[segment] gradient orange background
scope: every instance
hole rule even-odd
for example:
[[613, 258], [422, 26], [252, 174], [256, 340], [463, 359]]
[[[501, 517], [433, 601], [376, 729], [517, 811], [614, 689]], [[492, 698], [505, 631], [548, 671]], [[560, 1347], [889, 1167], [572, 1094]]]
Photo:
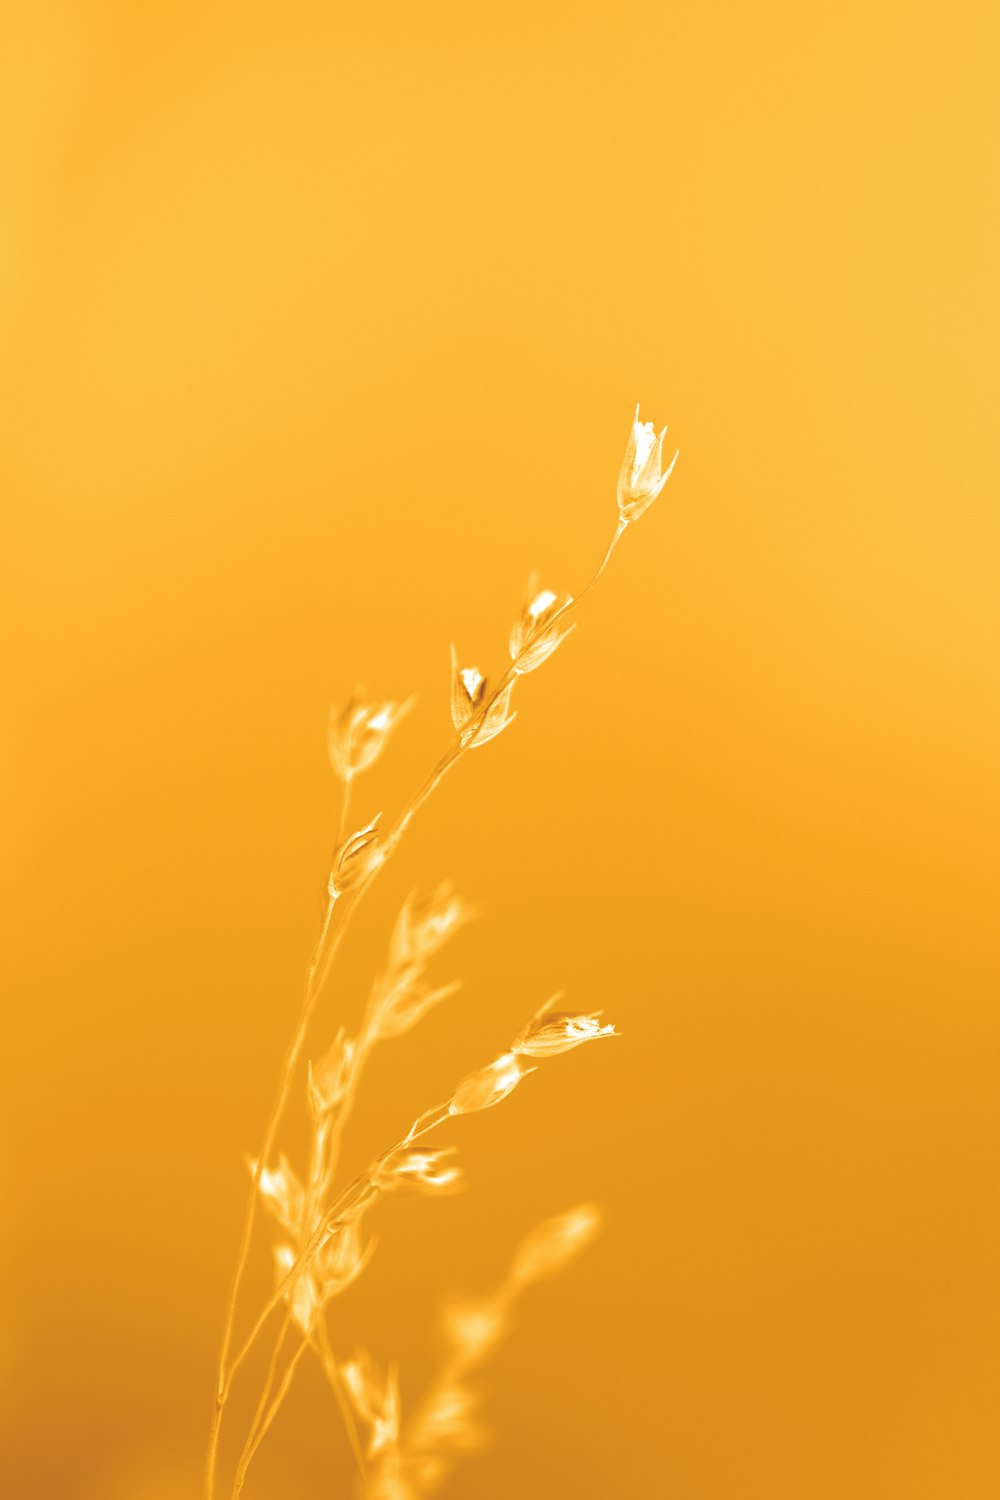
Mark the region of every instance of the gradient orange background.
[[[530, 571], [555, 589], [579, 589], [611, 536], [616, 473], [636, 399], [683, 450], [667, 492], [624, 542], [569, 645], [523, 689], [517, 724], [450, 779], [362, 911], [311, 1049], [358, 1015], [391, 918], [409, 887], [450, 876], [484, 911], [436, 967], [466, 990], [373, 1063], [346, 1155], [355, 1168], [468, 1069], [495, 1054], [545, 995], [564, 986], [579, 1009], [605, 1008], [625, 1037], [554, 1061], [498, 1110], [454, 1127], [473, 1189], [465, 1198], [380, 1210], [377, 1259], [340, 1309], [336, 1343], [401, 1360], [404, 1402], [416, 1400], [441, 1355], [435, 1320], [441, 1294], [491, 1290], [524, 1228], [581, 1198], [605, 1202], [609, 1227], [585, 1260], [524, 1302], [517, 1328], [483, 1381], [495, 1445], [460, 1469], [442, 1497], [665, 1495], [691, 1500], [985, 1500], [998, 1492], [997, 1410], [998, 662], [996, 395], [997, 9], [984, 5], [555, 6], [33, 3], [3, 5], [0, 334], [4, 669], [0, 729], [5, 1025], [0, 1488], [13, 1499], [168, 1500], [197, 1494], [222, 1309], [247, 1178], [314, 935], [337, 803], [324, 749], [326, 709], [357, 683], [421, 702], [361, 791], [358, 814], [397, 809], [447, 742], [448, 643], [495, 671]], [[349, 1456], [327, 1394], [309, 1369], [249, 1478], [246, 1500], [346, 1496]], [[262, 1298], [270, 1273], [262, 1239], [250, 1286]]]

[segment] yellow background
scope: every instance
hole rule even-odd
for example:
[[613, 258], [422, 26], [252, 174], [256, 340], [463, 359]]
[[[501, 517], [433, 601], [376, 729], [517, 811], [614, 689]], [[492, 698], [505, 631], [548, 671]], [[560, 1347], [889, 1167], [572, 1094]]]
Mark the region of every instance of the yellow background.
[[[614, 484], [635, 400], [683, 450], [670, 487], [624, 542], [569, 645], [522, 689], [518, 723], [456, 770], [364, 907], [311, 1049], [358, 1014], [391, 917], [409, 886], [450, 876], [484, 911], [435, 969], [465, 991], [374, 1062], [346, 1153], [354, 1166], [507, 1039], [545, 995], [564, 986], [579, 1009], [605, 1008], [625, 1037], [553, 1061], [498, 1110], [454, 1127], [473, 1189], [465, 1198], [380, 1210], [377, 1258], [341, 1308], [336, 1343], [398, 1360], [411, 1406], [439, 1361], [439, 1297], [490, 1290], [527, 1225], [582, 1198], [607, 1204], [608, 1228], [586, 1259], [529, 1298], [483, 1385], [495, 1445], [460, 1469], [442, 1497], [665, 1495], [695, 1500], [985, 1500], [998, 1492], [997, 1413], [998, 521], [995, 445], [996, 8], [988, 4], [358, 6], [27, 1], [3, 5], [0, 315], [3, 687], [0, 704], [4, 1014], [0, 1372], [3, 1492], [14, 1500], [167, 1500], [196, 1495], [221, 1317], [247, 1178], [314, 934], [337, 806], [324, 748], [326, 709], [357, 683], [421, 702], [361, 791], [358, 815], [397, 808], [447, 742], [448, 643], [495, 672], [531, 570], [556, 589], [579, 589], [614, 529]], [[251, 1474], [246, 1500], [346, 1496], [349, 1458], [327, 1395], [310, 1369]], [[270, 1276], [262, 1239], [250, 1288], [260, 1298]]]

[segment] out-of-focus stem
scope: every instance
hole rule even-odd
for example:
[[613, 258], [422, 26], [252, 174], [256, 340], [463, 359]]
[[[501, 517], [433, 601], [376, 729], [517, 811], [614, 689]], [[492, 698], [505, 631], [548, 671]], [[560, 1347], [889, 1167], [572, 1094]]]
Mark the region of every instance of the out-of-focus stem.
[[358, 1434], [355, 1416], [344, 1390], [342, 1377], [333, 1351], [330, 1345], [325, 1323], [325, 1315], [318, 1317], [315, 1339], [315, 1346], [341, 1412], [356, 1465], [363, 1485], [367, 1482], [366, 1466]]

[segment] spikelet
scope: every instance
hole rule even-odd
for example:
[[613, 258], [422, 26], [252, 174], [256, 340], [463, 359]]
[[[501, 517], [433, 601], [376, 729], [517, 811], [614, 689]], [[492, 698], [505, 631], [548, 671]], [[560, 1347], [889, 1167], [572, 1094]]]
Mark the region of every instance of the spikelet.
[[[300, 1233], [305, 1212], [306, 1196], [305, 1190], [283, 1152], [273, 1168], [262, 1167], [258, 1183], [258, 1190], [268, 1212], [287, 1233], [296, 1236]], [[256, 1172], [257, 1164], [256, 1160], [248, 1159], [248, 1166], [252, 1175]]]
[[454, 727], [461, 735], [484, 703], [487, 686], [486, 678], [475, 667], [459, 668], [455, 646], [451, 645], [452, 674], [451, 687], [451, 716]]
[[343, 709], [331, 708], [328, 738], [328, 745], [332, 766], [346, 785], [358, 774], [372, 765], [382, 753], [392, 732], [414, 703], [414, 696], [400, 704], [388, 700], [377, 703], [365, 702], [362, 689], [358, 689]]
[[391, 986], [382, 991], [373, 1012], [372, 1031], [382, 1039], [397, 1037], [412, 1029], [431, 1009], [461, 988], [461, 981], [453, 981], [443, 986], [433, 987], [404, 974]]
[[589, 1041], [618, 1034], [613, 1024], [600, 1025], [600, 1012], [589, 1014], [574, 1014], [550, 1010], [551, 1000], [526, 1026], [512, 1045], [512, 1050], [517, 1054], [540, 1058], [548, 1057], [569, 1051]]
[[475, 909], [456, 894], [450, 882], [444, 882], [428, 893], [411, 892], [399, 913], [390, 942], [389, 966], [398, 969], [410, 964], [423, 963], [436, 954], [448, 939], [475, 915]]
[[516, 717], [516, 711], [511, 709], [511, 701], [514, 685], [514, 679], [496, 697], [490, 707], [480, 727], [468, 736], [467, 743], [472, 749], [486, 744], [508, 727]]
[[479, 717], [487, 698], [487, 681], [477, 668], [460, 668], [454, 646], [452, 647], [451, 717], [463, 746], [470, 748], [482, 746], [502, 732], [516, 718], [516, 712], [511, 710], [511, 700], [514, 684], [514, 679], [496, 696], [480, 723]]
[[474, 909], [455, 894], [450, 883], [445, 882], [428, 894], [412, 892], [401, 909], [392, 933], [387, 969], [377, 980], [370, 1000], [366, 1026], [370, 1039], [386, 1039], [402, 1035], [418, 1023], [432, 1008], [459, 989], [458, 981], [433, 988], [422, 979], [425, 965], [457, 930], [475, 914]]
[[550, 590], [538, 591], [536, 580], [529, 582], [529, 601], [524, 607], [511, 632], [509, 646], [514, 671], [521, 675], [533, 671], [548, 658], [576, 626], [560, 624], [560, 618], [573, 602], [572, 596], [559, 597]]
[[455, 1149], [430, 1150], [406, 1147], [393, 1151], [379, 1163], [373, 1175], [373, 1182], [382, 1192], [423, 1193], [437, 1193], [457, 1191], [462, 1187], [461, 1170], [450, 1161]]
[[354, 1042], [348, 1038], [344, 1029], [340, 1027], [332, 1044], [322, 1056], [308, 1066], [307, 1094], [310, 1113], [315, 1122], [338, 1108], [344, 1098], [351, 1083], [356, 1047]]
[[398, 1373], [393, 1365], [383, 1373], [369, 1353], [362, 1349], [340, 1367], [345, 1387], [358, 1418], [370, 1429], [367, 1453], [371, 1459], [398, 1444], [400, 1416], [398, 1384]]
[[662, 429], [657, 440], [653, 424], [639, 421], [639, 406], [637, 406], [618, 482], [618, 501], [621, 526], [625, 525], [639, 518], [658, 496], [668, 480], [679, 455], [675, 453], [666, 472], [662, 472], [662, 449], [667, 426]]
[[[308, 1269], [299, 1274], [284, 1294], [284, 1299], [289, 1305], [293, 1321], [303, 1333], [308, 1335], [314, 1326], [321, 1302], [320, 1294], [316, 1279]], [[279, 1244], [275, 1250], [276, 1281], [280, 1285], [296, 1263], [296, 1252], [289, 1244]]]
[[332, 898], [336, 899], [368, 876], [383, 861], [384, 853], [376, 828], [382, 814], [378, 814], [368, 825], [348, 837], [336, 852], [328, 889]]
[[313, 1260], [312, 1269], [326, 1299], [339, 1295], [361, 1275], [374, 1253], [377, 1241], [373, 1236], [363, 1245], [360, 1216], [341, 1226], [320, 1249]]
[[513, 1052], [507, 1052], [488, 1065], [469, 1074], [458, 1084], [449, 1106], [449, 1112], [454, 1115], [476, 1112], [492, 1107], [508, 1096], [530, 1069], [524, 1069]]

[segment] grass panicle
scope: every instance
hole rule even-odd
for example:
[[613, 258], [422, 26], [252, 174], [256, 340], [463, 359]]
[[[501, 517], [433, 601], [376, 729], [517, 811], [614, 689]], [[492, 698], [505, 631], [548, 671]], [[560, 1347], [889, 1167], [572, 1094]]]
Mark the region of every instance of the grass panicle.
[[[251, 1184], [223, 1326], [204, 1486], [204, 1500], [216, 1500], [221, 1424], [237, 1375], [272, 1320], [277, 1324], [264, 1378], [230, 1485], [231, 1500], [241, 1494], [251, 1462], [287, 1398], [302, 1360], [310, 1353], [319, 1364], [344, 1421], [361, 1493], [373, 1500], [419, 1500], [435, 1490], [460, 1456], [484, 1440], [471, 1376], [508, 1327], [514, 1302], [535, 1282], [564, 1268], [598, 1231], [600, 1211], [586, 1204], [539, 1225], [524, 1239], [499, 1290], [484, 1302], [452, 1305], [445, 1319], [450, 1351], [439, 1376], [410, 1418], [404, 1418], [397, 1366], [380, 1366], [366, 1349], [339, 1359], [328, 1317], [332, 1302], [365, 1273], [377, 1247], [367, 1219], [384, 1195], [440, 1196], [459, 1190], [463, 1181], [454, 1146], [418, 1144], [458, 1116], [480, 1113], [500, 1105], [527, 1076], [556, 1056], [617, 1033], [600, 1012], [572, 1013], [557, 995], [536, 1011], [505, 1051], [462, 1077], [448, 1098], [422, 1112], [406, 1131], [346, 1185], [337, 1186], [340, 1149], [369, 1056], [377, 1045], [404, 1035], [460, 988], [457, 979], [442, 983], [427, 972], [451, 938], [475, 916], [475, 909], [446, 883], [408, 896], [392, 929], [386, 959], [375, 978], [356, 1036], [341, 1028], [305, 1068], [304, 1104], [310, 1132], [306, 1163], [301, 1173], [278, 1147], [278, 1134], [301, 1071], [310, 1024], [354, 912], [419, 811], [467, 752], [491, 743], [515, 721], [514, 687], [550, 659], [575, 627], [578, 607], [606, 568], [624, 532], [660, 494], [677, 459], [662, 471], [663, 437], [640, 419], [637, 407], [619, 479], [617, 529], [596, 573], [576, 598], [531, 584], [508, 638], [509, 662], [493, 686], [477, 667], [463, 666], [453, 646], [450, 708], [454, 739], [418, 790], [390, 823], [378, 814], [349, 834], [349, 816], [356, 782], [380, 757], [415, 701], [369, 700], [361, 688], [330, 714], [327, 748], [342, 789], [340, 823], [328, 874], [322, 922], [308, 970], [298, 1021], [288, 1044], [260, 1149], [249, 1161]], [[237, 1313], [260, 1207], [274, 1225], [275, 1288], [234, 1352]]]

